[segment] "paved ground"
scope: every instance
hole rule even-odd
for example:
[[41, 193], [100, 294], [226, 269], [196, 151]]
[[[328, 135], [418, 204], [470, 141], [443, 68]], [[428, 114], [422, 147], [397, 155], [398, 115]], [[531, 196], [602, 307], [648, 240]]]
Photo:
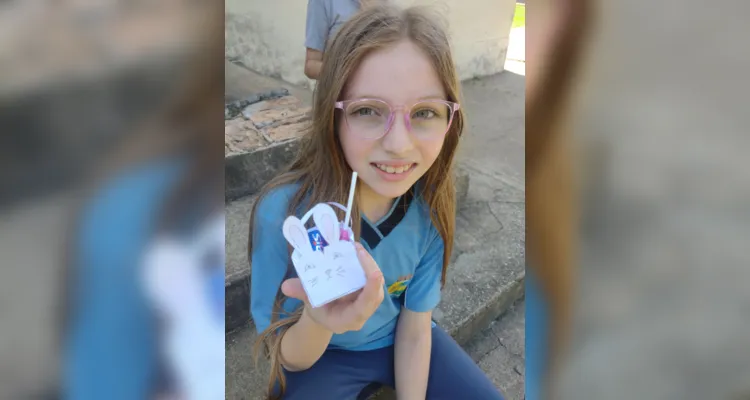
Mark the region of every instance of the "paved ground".
[[472, 357], [499, 388], [507, 400], [524, 400], [525, 355], [525, 303], [521, 300], [504, 314], [493, 322], [465, 347], [467, 351]]
[[463, 83], [463, 103], [469, 124], [464, 135], [459, 154], [459, 162], [472, 168], [475, 174], [471, 176], [471, 185], [482, 182], [497, 188], [509, 185], [524, 191], [525, 179], [525, 145], [524, 116], [525, 76], [507, 71], [496, 75], [467, 81]]

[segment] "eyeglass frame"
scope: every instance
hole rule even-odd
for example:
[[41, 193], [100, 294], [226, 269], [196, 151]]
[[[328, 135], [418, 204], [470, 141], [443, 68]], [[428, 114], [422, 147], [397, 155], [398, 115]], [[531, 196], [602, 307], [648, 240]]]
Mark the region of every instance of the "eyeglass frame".
[[371, 101], [377, 101], [386, 104], [391, 112], [385, 129], [381, 135], [377, 137], [362, 137], [371, 140], [377, 140], [387, 135], [393, 127], [396, 119], [395, 115], [397, 111], [403, 112], [404, 122], [408, 132], [412, 134], [412, 128], [410, 118], [411, 110], [418, 104], [426, 102], [439, 102], [444, 104], [450, 108], [450, 115], [445, 132], [434, 138], [444, 137], [449, 131], [456, 113], [460, 108], [460, 104], [446, 100], [440, 99], [426, 99], [418, 101], [408, 107], [408, 114], [406, 105], [393, 106], [385, 100], [374, 98], [361, 98], [339, 101], [334, 104], [334, 109], [341, 109], [344, 113], [344, 120], [348, 127], [349, 123], [346, 114], [346, 109], [348, 105], [358, 102]]

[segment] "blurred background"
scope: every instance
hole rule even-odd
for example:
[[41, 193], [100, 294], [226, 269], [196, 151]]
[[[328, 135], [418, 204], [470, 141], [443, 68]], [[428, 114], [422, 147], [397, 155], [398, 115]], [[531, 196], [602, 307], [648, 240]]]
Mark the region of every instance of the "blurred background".
[[[137, 269], [156, 232], [172, 231], [173, 222], [193, 213], [178, 205], [208, 190], [218, 194], [222, 185], [220, 119], [223, 76], [221, 43], [223, 3], [170, 1], [129, 2], [96, 0], [53, 3], [34, 1], [0, 3], [0, 222], [0, 398], [144, 398], [110, 385], [109, 392], [101, 390], [119, 367], [122, 381], [136, 386], [130, 378], [139, 364], [126, 365], [120, 357], [126, 352], [138, 354], [138, 344], [123, 337], [137, 335], [146, 325], [126, 313], [144, 305], [126, 297], [140, 298]], [[169, 158], [181, 159], [191, 172], [174, 176], [174, 192], [171, 186], [152, 189], [159, 176], [159, 163]], [[157, 202], [147, 205], [145, 199], [161, 195], [176, 208], [172, 216]], [[68, 343], [69, 337], [88, 336], [91, 346], [88, 352]], [[186, 175], [197, 177], [201, 187], [177, 184]], [[208, 161], [196, 147], [199, 142], [207, 153], [212, 150], [219, 162]], [[217, 129], [213, 134], [205, 128], [208, 120]], [[105, 350], [97, 359], [97, 340]], [[216, 59], [217, 69], [204, 60]], [[68, 371], [60, 365], [78, 365]], [[134, 221], [151, 221], [149, 227]], [[119, 336], [109, 334], [117, 328]]]
[[[576, 98], [569, 115], [571, 140], [578, 150], [575, 159], [581, 181], [581, 256], [578, 265], [573, 349], [558, 374], [555, 392], [563, 399], [744, 399], [750, 397], [750, 270], [748, 264], [750, 169], [743, 153], [747, 147], [750, 116], [745, 110], [750, 56], [741, 42], [748, 34], [749, 3], [727, 0], [704, 2], [690, 0], [657, 2], [594, 0], [593, 28], [583, 68], [574, 83]], [[99, 187], [118, 171], [129, 171], [150, 153], [162, 135], [149, 136], [126, 148], [145, 123], [183, 90], [190, 94], [188, 72], [208, 53], [223, 61], [221, 45], [209, 45], [202, 27], [208, 10], [222, 9], [224, 4], [165, 1], [131, 3], [91, 1], [50, 5], [37, 2], [5, 2], [0, 5], [0, 297], [0, 398], [44, 398], [58, 392], [58, 318], [63, 314], [66, 250], [76, 210], [93, 197], [81, 188]], [[529, 13], [542, 16], [551, 1], [531, 0]], [[122, 230], [121, 220], [102, 232]]]
[[[572, 348], [553, 392], [563, 399], [750, 399], [750, 253], [746, 250], [750, 239], [750, 170], [747, 156], [750, 121], [745, 105], [750, 83], [746, 78], [750, 56], [738, 39], [750, 33], [746, 19], [750, 5], [740, 1], [611, 1], [530, 1], [529, 35], [544, 31], [538, 24], [555, 22], [552, 15], [573, 20], [590, 5], [592, 29], [586, 34], [587, 47], [577, 76], [573, 79], [569, 108], [559, 127], [575, 151], [572, 158], [580, 185], [578, 207], [580, 222]], [[530, 56], [528, 69], [544, 68], [542, 60], [533, 66]]]

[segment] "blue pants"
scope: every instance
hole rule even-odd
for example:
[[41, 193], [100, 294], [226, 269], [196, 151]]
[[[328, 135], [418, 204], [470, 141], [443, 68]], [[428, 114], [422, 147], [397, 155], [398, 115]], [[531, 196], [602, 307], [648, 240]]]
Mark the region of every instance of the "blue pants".
[[[390, 346], [382, 349], [363, 351], [329, 350], [309, 369], [299, 372], [286, 372], [287, 384], [284, 399], [295, 400], [356, 400], [365, 399], [370, 388], [382, 385], [395, 387], [394, 376], [394, 347]], [[502, 396], [496, 387], [463, 349], [445, 332], [438, 326], [432, 328], [432, 348], [427, 393], [427, 400], [450, 400], [465, 399], [502, 400]]]

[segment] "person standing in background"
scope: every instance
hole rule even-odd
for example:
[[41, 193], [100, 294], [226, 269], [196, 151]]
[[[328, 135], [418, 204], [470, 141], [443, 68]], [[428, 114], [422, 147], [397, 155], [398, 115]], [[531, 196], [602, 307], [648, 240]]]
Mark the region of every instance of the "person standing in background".
[[305, 41], [306, 51], [304, 73], [309, 79], [317, 80], [321, 70], [323, 55], [327, 42], [337, 33], [341, 25], [363, 8], [375, 4], [384, 3], [386, 0], [308, 0], [306, 27], [306, 37]]

